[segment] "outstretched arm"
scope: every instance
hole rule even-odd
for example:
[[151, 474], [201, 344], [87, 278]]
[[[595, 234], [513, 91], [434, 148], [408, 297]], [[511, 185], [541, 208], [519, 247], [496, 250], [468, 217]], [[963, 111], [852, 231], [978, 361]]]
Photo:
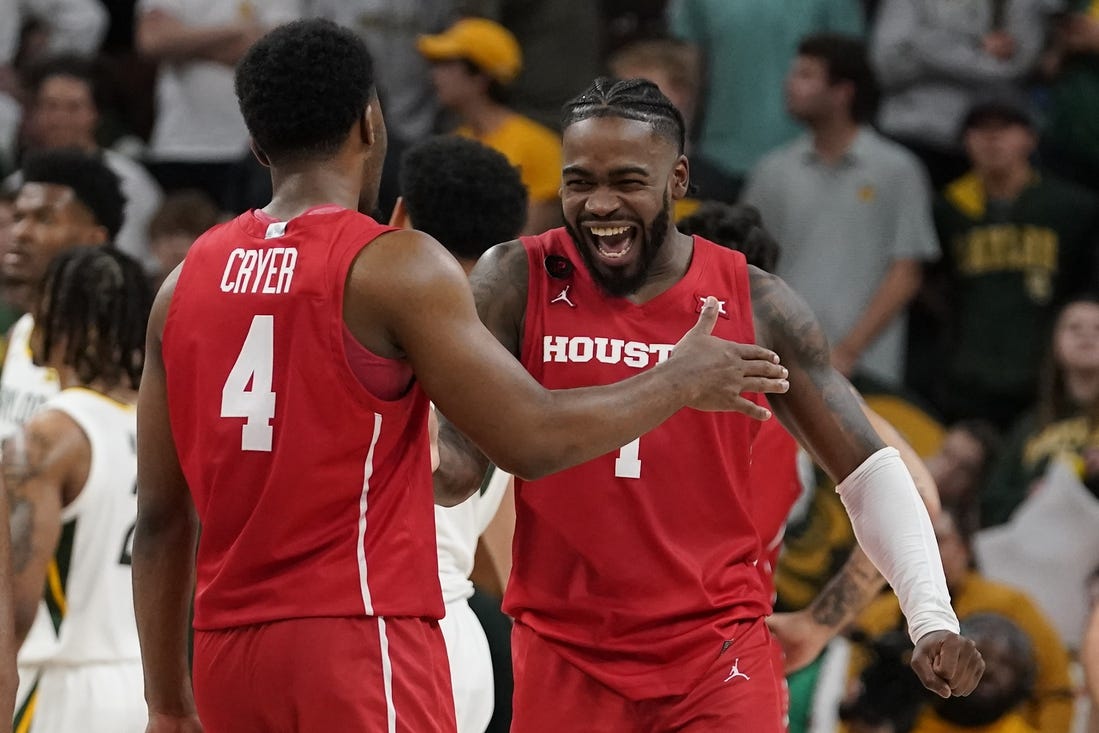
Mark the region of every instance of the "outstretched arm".
[[837, 490], [850, 516], [859, 544], [897, 593], [916, 647], [912, 665], [925, 686], [943, 696], [971, 693], [983, 673], [983, 661], [972, 642], [959, 636], [957, 619], [950, 606], [941, 562], [928, 514], [894, 448], [887, 449], [867, 421], [858, 402], [845, 381], [830, 365], [828, 344], [813, 313], [799, 297], [778, 278], [751, 267], [752, 300], [758, 341], [778, 352], [789, 370], [790, 392], [770, 398], [777, 416], [837, 483]]
[[[510, 242], [490, 249], [482, 256], [468, 277], [471, 286], [478, 315], [483, 324], [502, 346], [515, 357], [519, 358], [527, 295], [528, 259], [519, 242]], [[480, 486], [489, 468], [489, 461], [475, 443], [444, 418], [440, 423], [439, 443], [440, 465], [434, 476], [436, 501], [445, 504], [463, 500]]]
[[135, 608], [144, 670], [145, 694], [150, 716], [150, 730], [200, 731], [192, 692], [187, 651], [187, 631], [194, 578], [194, 560], [199, 522], [180, 466], [169, 422], [165, 374], [161, 353], [163, 327], [178, 274], [178, 267], [159, 292], [150, 317], [145, 363], [138, 400], [138, 512], [134, 538], [132, 568]]
[[411, 230], [385, 234], [359, 256], [349, 279], [344, 312], [350, 331], [365, 345], [375, 344], [380, 323], [411, 363], [418, 379], [442, 413], [505, 471], [528, 478], [543, 476], [615, 450], [657, 425], [686, 405], [705, 410], [738, 410], [761, 419], [770, 414], [739, 395], [742, 391], [771, 393], [785, 391], [784, 371], [772, 352], [757, 346], [728, 342], [709, 335], [717, 316], [716, 301], [704, 308], [697, 325], [678, 343], [668, 360], [629, 379], [606, 386], [554, 391], [543, 389], [480, 321], [467, 279], [455, 260], [426, 235]]

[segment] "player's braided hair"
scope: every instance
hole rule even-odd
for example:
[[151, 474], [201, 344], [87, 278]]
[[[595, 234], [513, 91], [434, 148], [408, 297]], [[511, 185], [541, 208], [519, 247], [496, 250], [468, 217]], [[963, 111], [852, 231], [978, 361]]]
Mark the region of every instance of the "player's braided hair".
[[74, 369], [84, 383], [102, 382], [107, 385], [138, 388], [144, 363], [146, 327], [152, 303], [152, 291], [141, 265], [132, 258], [117, 250], [97, 247], [78, 247], [62, 253], [52, 261], [46, 276], [44, 289], [35, 314], [35, 330], [39, 333], [35, 343], [35, 360], [40, 363], [56, 348], [63, 348], [63, 362]]
[[622, 80], [605, 77], [596, 78], [590, 87], [565, 105], [563, 109], [562, 129], [582, 120], [591, 118], [613, 116], [649, 123], [657, 133], [673, 141], [682, 155], [685, 147], [686, 127], [681, 113], [653, 82], [642, 79], [630, 79]]

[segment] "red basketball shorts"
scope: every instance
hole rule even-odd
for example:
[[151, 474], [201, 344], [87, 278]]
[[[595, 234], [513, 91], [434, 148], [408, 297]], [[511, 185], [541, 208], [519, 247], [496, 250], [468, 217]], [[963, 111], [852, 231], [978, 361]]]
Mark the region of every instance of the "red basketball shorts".
[[513, 632], [513, 663], [515, 678], [512, 733], [669, 733], [711, 733], [718, 731], [765, 733], [785, 733], [786, 699], [781, 652], [762, 619], [737, 624], [735, 637], [725, 647], [705, 651], [714, 661], [686, 695], [632, 701], [600, 683], [561, 658], [553, 648], [528, 627], [516, 623]]
[[405, 618], [304, 618], [217, 631], [195, 631], [193, 679], [198, 713], [207, 733], [375, 732], [390, 733], [455, 732], [454, 711], [444, 639], [436, 622]]

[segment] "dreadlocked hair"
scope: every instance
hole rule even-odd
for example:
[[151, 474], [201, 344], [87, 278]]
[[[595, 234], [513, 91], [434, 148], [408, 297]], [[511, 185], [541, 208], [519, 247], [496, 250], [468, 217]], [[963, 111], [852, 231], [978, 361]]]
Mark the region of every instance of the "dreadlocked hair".
[[136, 260], [117, 250], [99, 247], [78, 247], [62, 253], [53, 260], [47, 272], [44, 289], [35, 314], [35, 329], [39, 334], [35, 356], [36, 363], [42, 363], [57, 348], [63, 348], [63, 363], [74, 370], [84, 384], [100, 383], [138, 388], [144, 364], [146, 328], [153, 297], [150, 285], [141, 266]]
[[563, 108], [562, 129], [583, 120], [595, 117], [617, 117], [644, 122], [652, 126], [654, 131], [675, 143], [680, 154], [684, 153], [686, 137], [686, 126], [681, 113], [653, 82], [642, 79], [629, 79], [623, 80], [600, 76], [589, 88], [567, 103]]

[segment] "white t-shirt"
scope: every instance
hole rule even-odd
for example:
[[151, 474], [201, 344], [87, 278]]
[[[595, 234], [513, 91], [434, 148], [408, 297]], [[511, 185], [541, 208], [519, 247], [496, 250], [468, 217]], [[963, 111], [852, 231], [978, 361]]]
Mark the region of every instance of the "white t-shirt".
[[0, 65], [11, 64], [18, 50], [20, 39], [20, 29], [26, 19], [30, 18], [41, 23], [47, 34], [45, 51], [47, 55], [73, 54], [82, 55], [93, 55], [97, 52], [106, 33], [109, 21], [107, 10], [99, 0], [0, 0]]
[[[150, 144], [150, 155], [153, 160], [180, 162], [227, 162], [243, 157], [247, 151], [248, 134], [239, 110], [234, 91], [234, 69], [228, 66], [208, 61], [194, 60], [182, 62], [162, 62], [159, 69], [156, 94], [157, 114]], [[138, 0], [136, 11], [137, 15], [154, 10], [162, 10], [187, 25], [199, 27], [219, 26], [250, 20], [271, 27], [297, 19], [301, 16], [299, 0]]]

